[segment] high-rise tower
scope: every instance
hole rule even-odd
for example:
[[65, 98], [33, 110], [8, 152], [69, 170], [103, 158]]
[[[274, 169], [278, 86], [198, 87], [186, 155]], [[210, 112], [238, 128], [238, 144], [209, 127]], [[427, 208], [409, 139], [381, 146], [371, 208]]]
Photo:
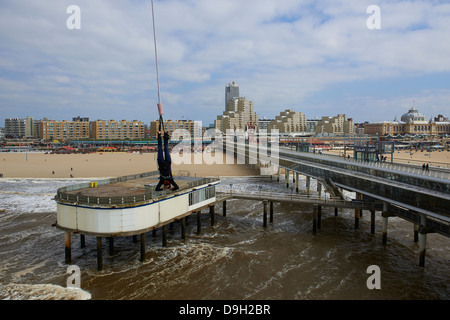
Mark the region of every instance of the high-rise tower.
[[228, 84], [225, 89], [225, 107], [227, 107], [230, 100], [232, 100], [235, 98], [236, 98], [240, 97], [239, 92], [239, 85], [237, 85], [233, 80], [233, 82]]

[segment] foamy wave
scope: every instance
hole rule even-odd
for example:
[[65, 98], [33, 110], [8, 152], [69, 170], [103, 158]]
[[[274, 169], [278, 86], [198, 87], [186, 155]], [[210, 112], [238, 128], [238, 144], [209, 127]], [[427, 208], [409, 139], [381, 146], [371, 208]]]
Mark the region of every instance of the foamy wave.
[[33, 285], [25, 284], [10, 284], [4, 286], [0, 285], [0, 298], [4, 300], [87, 300], [91, 299], [91, 295], [89, 292], [76, 288], [65, 288], [57, 285], [47, 284], [37, 284]]

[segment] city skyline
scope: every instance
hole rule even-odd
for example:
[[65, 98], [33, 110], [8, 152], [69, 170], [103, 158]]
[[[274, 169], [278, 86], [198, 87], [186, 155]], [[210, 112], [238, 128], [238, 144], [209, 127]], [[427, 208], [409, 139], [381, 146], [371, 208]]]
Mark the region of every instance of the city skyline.
[[[313, 119], [345, 113], [356, 122], [389, 120], [400, 116], [414, 105], [429, 119], [443, 113], [448, 116], [450, 105], [450, 44], [445, 40], [449, 32], [450, 5], [442, 1], [397, 1], [393, 2], [353, 1], [258, 1], [168, 1], [155, 1], [156, 25], [162, 103], [166, 119], [188, 119], [202, 121], [206, 127], [223, 111], [224, 87], [234, 80], [240, 87], [240, 95], [254, 102], [259, 118], [273, 118], [285, 109], [294, 109]], [[25, 0], [7, 1], [0, 3], [0, 50], [2, 57], [0, 64], [0, 124], [7, 118], [24, 118], [29, 115], [36, 119], [47, 117], [63, 120], [79, 115], [95, 119], [138, 119], [149, 123], [158, 117], [150, 0], [97, 2], [77, 1], [38, 2]], [[365, 23], [371, 15], [366, 9], [375, 3], [381, 9], [381, 30], [370, 30]], [[70, 30], [66, 24], [69, 16], [67, 8], [74, 4], [80, 7], [80, 29]]]

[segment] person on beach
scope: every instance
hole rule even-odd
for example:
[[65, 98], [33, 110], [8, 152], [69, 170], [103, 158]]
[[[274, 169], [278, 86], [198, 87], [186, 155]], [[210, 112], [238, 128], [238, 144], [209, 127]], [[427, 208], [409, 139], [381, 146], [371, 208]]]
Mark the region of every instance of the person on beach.
[[158, 131], [158, 155], [157, 157], [158, 167], [160, 174], [160, 180], [156, 187], [155, 191], [162, 191], [161, 186], [166, 190], [170, 189], [170, 185], [172, 184], [174, 188], [171, 190], [178, 190], [179, 187], [174, 180], [172, 175], [171, 166], [171, 159], [168, 146], [169, 135], [167, 131], [164, 134], [164, 151], [162, 145], [161, 132]]

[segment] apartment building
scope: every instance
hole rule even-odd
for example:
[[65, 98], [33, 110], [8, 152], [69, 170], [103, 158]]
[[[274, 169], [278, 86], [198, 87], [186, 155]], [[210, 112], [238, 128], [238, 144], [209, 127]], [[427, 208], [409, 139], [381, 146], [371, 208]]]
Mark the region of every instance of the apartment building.
[[346, 114], [339, 114], [334, 117], [323, 116], [322, 119], [317, 122], [316, 129], [316, 134], [324, 134], [322, 133], [337, 135], [343, 135], [354, 134], [354, 127], [352, 118], [346, 118]]
[[69, 121], [65, 120], [61, 121], [50, 120], [41, 120], [39, 123], [39, 138], [41, 138], [48, 141], [53, 140], [69, 140], [86, 139], [90, 138], [90, 133], [89, 122], [75, 121]]
[[[189, 120], [164, 120], [164, 127], [165, 131], [169, 131], [170, 136], [172, 136], [174, 131], [178, 129], [182, 129], [187, 130], [192, 138], [197, 137], [202, 137], [202, 125], [201, 121]], [[159, 120], [155, 120], [150, 123], [150, 138], [157, 138], [157, 131], [159, 131]]]
[[234, 131], [240, 129], [244, 130], [251, 129], [257, 129], [259, 120], [257, 114], [254, 110], [254, 105], [253, 101], [249, 101], [244, 97], [238, 97], [230, 100], [226, 108], [222, 115], [219, 115], [215, 121], [215, 128], [219, 130], [224, 133], [229, 129]]
[[9, 118], [5, 119], [4, 135], [9, 137], [18, 138], [29, 138], [33, 137], [33, 117], [27, 117], [22, 119], [16, 118]]
[[280, 115], [275, 117], [275, 119], [270, 122], [268, 126], [268, 133], [275, 129], [280, 133], [305, 132], [307, 131], [307, 120], [305, 115], [301, 112], [297, 112], [291, 109], [286, 109], [285, 111], [280, 113]]
[[97, 120], [90, 122], [91, 129], [90, 138], [100, 140], [127, 140], [125, 139], [135, 140], [144, 139], [145, 135], [144, 122], [136, 120], [131, 121], [123, 120], [119, 121], [111, 120]]

